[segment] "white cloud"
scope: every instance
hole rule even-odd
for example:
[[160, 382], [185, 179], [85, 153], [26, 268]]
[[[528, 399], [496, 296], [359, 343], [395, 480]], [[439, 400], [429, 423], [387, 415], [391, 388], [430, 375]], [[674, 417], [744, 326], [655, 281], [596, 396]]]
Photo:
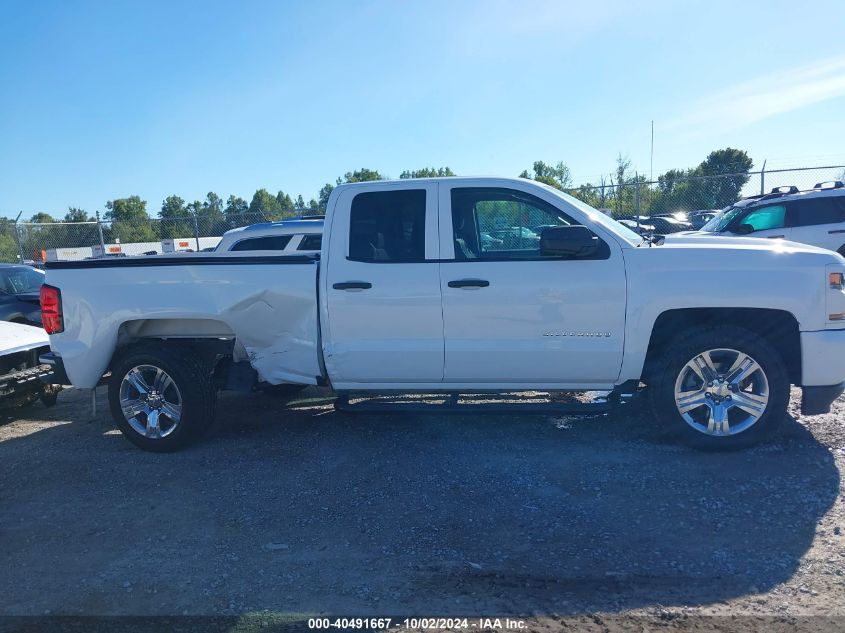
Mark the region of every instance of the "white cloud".
[[776, 115], [797, 110], [821, 102], [845, 96], [845, 55], [819, 61], [812, 64], [789, 68], [741, 83], [698, 100], [689, 111], [668, 122], [663, 128], [667, 131], [685, 132], [693, 136], [701, 136], [739, 129]]

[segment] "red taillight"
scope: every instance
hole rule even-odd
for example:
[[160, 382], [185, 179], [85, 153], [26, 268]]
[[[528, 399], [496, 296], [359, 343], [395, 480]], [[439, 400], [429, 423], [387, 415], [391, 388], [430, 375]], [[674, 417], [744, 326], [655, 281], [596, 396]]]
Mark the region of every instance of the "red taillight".
[[61, 294], [59, 289], [49, 285], [45, 284], [40, 287], [40, 302], [42, 318], [42, 323], [45, 331], [49, 334], [61, 333], [64, 329], [61, 301]]

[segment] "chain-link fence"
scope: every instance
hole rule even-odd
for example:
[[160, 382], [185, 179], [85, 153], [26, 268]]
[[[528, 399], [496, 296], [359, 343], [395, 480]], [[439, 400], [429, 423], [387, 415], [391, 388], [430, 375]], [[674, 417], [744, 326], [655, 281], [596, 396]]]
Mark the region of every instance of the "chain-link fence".
[[843, 179], [845, 165], [835, 165], [711, 175], [678, 174], [671, 177], [663, 176], [652, 182], [640, 176], [626, 177], [621, 184], [610, 178], [604, 184], [583, 186], [566, 190], [572, 195], [624, 222], [654, 227], [660, 233], [699, 228], [714, 213], [746, 196], [768, 193], [777, 187], [794, 186], [801, 190], [808, 190], [820, 183]]
[[[641, 176], [626, 178], [620, 184], [609, 177], [606, 183], [572, 188], [567, 192], [635, 228], [665, 233], [698, 228], [718, 210], [745, 196], [771, 192], [774, 187], [795, 186], [802, 190], [812, 189], [817, 183], [843, 179], [845, 165], [835, 165], [701, 176], [685, 174], [649, 181]], [[200, 251], [213, 249], [226, 230], [267, 220], [261, 213], [247, 213], [222, 216], [189, 216], [180, 218], [115, 221], [32, 223], [0, 219], [0, 261], [6, 262], [62, 260], [73, 260], [106, 255], [136, 255], [177, 251]], [[309, 215], [317, 212], [305, 209], [296, 214]]]
[[[0, 223], [0, 262], [39, 262], [55, 260], [76, 260], [106, 255], [125, 256], [182, 251], [199, 251], [212, 250], [226, 231], [235, 228], [268, 221], [261, 213], [248, 212], [217, 217], [189, 216], [176, 218], [152, 218], [129, 221], [99, 220], [87, 222], [15, 223], [9, 220]], [[316, 210], [297, 210], [297, 215], [316, 214]]]

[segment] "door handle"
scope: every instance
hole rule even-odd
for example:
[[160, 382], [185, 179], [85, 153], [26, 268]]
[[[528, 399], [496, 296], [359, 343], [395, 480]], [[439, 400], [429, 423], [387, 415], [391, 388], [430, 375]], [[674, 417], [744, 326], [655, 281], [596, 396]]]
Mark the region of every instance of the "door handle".
[[455, 280], [447, 282], [450, 288], [478, 288], [487, 287], [491, 284], [487, 280], [475, 279], [462, 279], [460, 280]]
[[372, 284], [368, 282], [356, 281], [350, 281], [348, 282], [341, 282], [333, 284], [333, 288], [339, 290], [361, 290], [370, 289], [372, 286]]
[[781, 239], [785, 238], [785, 235], [774, 235], [772, 236], [767, 236], [769, 240], [770, 239]]
[[828, 231], [828, 234], [841, 234], [845, 233], [845, 230], [832, 230]]

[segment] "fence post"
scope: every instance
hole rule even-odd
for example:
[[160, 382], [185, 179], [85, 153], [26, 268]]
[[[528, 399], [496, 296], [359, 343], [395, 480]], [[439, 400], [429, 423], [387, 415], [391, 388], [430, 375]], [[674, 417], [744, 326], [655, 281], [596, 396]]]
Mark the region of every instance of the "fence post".
[[764, 158], [764, 161], [760, 174], [761, 187], [760, 192], [761, 195], [765, 195], [765, 173], [766, 161]]
[[100, 217], [99, 211], [96, 211], [95, 214], [100, 245], [103, 253], [105, 256], [105, 248], [104, 239]]
[[635, 209], [637, 218], [637, 222], [639, 225], [639, 218], [641, 214], [640, 209], [640, 198], [641, 184], [637, 178], [636, 184], [635, 197]]
[[16, 242], [18, 247], [19, 252], [20, 262], [22, 265], [24, 262], [24, 252], [22, 246], [21, 238], [19, 232], [19, 227], [18, 223], [20, 216], [22, 212], [18, 214], [15, 220], [14, 225]]
[[198, 225], [197, 217], [192, 215], [193, 222], [195, 242], [196, 242], [196, 252], [200, 252], [199, 232]]

